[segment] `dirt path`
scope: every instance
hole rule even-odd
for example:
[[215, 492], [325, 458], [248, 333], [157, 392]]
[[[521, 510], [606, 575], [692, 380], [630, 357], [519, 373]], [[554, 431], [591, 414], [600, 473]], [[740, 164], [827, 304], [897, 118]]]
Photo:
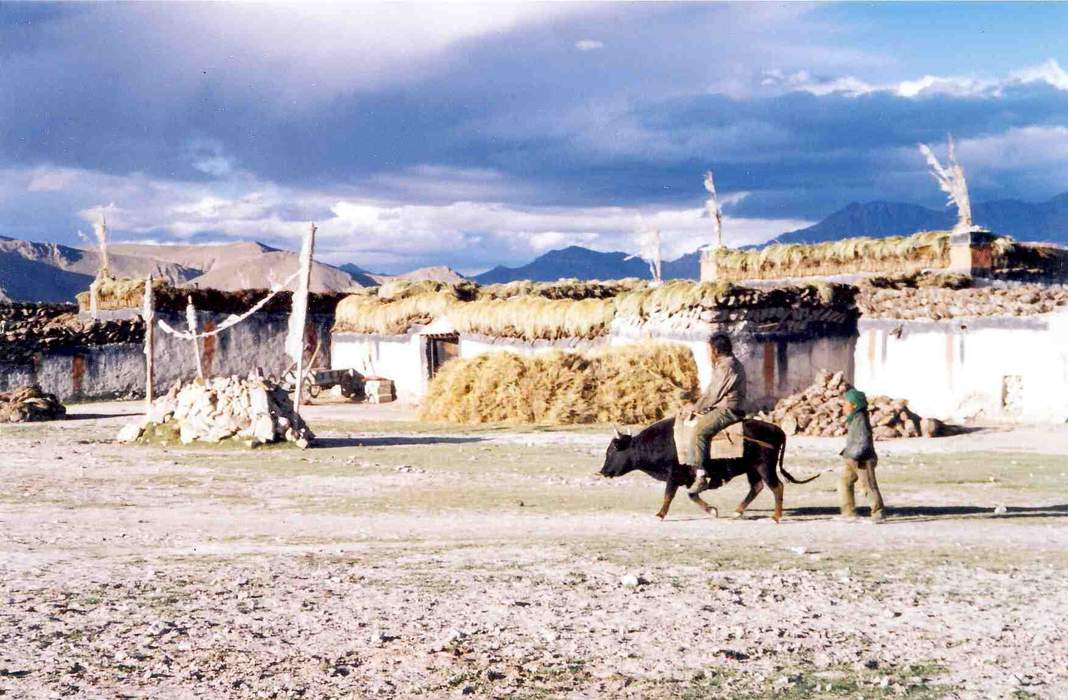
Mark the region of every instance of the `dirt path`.
[[[309, 418], [326, 447], [307, 451], [119, 447], [109, 442], [136, 403], [76, 406], [69, 422], [0, 428], [0, 692], [13, 697], [93, 696], [216, 697], [430, 696], [521, 697], [1068, 697], [1068, 487], [1067, 430], [1035, 428], [883, 444], [880, 476], [893, 517], [884, 525], [835, 521], [834, 474], [787, 491], [787, 519], [774, 526], [763, 495], [747, 521], [705, 518], [682, 498], [662, 524], [651, 516], [659, 504], [659, 485], [639, 474], [612, 481], [594, 478], [605, 443], [604, 429], [564, 431], [449, 431], [417, 423], [404, 407], [312, 407]], [[835, 442], [800, 438], [791, 442], [791, 471], [799, 476], [835, 469]], [[726, 515], [745, 489], [733, 482], [709, 498]]]

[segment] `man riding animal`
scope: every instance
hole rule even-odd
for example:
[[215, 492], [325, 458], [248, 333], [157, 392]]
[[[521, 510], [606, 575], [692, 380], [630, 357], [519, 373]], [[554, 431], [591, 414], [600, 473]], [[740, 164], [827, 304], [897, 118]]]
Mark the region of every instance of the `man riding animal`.
[[746, 394], [746, 375], [742, 363], [734, 356], [731, 340], [726, 334], [718, 333], [711, 338], [710, 345], [713, 371], [711, 380], [706, 390], [695, 404], [680, 411], [675, 421], [674, 436], [680, 464], [693, 468], [696, 477], [688, 489], [689, 494], [695, 495], [704, 490], [721, 486], [723, 482], [714, 475], [710, 478], [705, 469], [709, 453], [709, 442], [719, 432], [744, 418]]

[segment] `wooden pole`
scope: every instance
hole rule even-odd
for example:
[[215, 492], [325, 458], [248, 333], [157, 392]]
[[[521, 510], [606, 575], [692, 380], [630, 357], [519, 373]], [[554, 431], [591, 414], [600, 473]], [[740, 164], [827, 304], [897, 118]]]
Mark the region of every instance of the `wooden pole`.
[[197, 323], [196, 312], [191, 294], [189, 296], [186, 311], [187, 324], [189, 332], [194, 336], [192, 340], [193, 344], [198, 379], [203, 379], [203, 368], [201, 360], [199, 339], [195, 337], [198, 332]]
[[287, 349], [296, 362], [296, 381], [294, 409], [299, 416], [302, 397], [304, 361], [304, 334], [306, 322], [308, 300], [316, 226], [312, 223], [303, 239], [300, 257], [300, 273], [296, 290], [293, 295]]
[[154, 396], [154, 333], [155, 319], [154, 292], [152, 276], [150, 275], [146, 278], [144, 294], [144, 305], [142, 314], [145, 327], [145, 343], [144, 350], [146, 361], [146, 410], [151, 407]]

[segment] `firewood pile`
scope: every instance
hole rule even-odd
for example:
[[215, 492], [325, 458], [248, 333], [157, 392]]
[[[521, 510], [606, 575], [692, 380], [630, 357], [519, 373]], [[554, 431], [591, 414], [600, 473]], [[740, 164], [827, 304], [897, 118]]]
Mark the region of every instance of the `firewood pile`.
[[[814, 384], [801, 392], [782, 399], [768, 412], [759, 413], [756, 418], [779, 425], [787, 435], [801, 435], [827, 437], [845, 436], [847, 431], [845, 420], [848, 411], [841, 399], [847, 385], [841, 372], [832, 373], [823, 369], [818, 373]], [[884, 396], [868, 397], [873, 436], [877, 441], [905, 437], [936, 436], [942, 433], [943, 427], [939, 420], [922, 418], [910, 410], [906, 400], [889, 398]]]
[[69, 347], [92, 346], [128, 342], [143, 343], [143, 322], [139, 319], [99, 321], [82, 320], [65, 305], [4, 305], [0, 311], [0, 362], [27, 362], [34, 353]]
[[65, 417], [66, 410], [55, 395], [42, 392], [40, 388], [35, 386], [25, 386], [10, 392], [0, 393], [0, 423], [11, 423], [55, 420]]
[[155, 400], [143, 420], [123, 426], [118, 435], [118, 441], [123, 443], [160, 441], [187, 444], [195, 442], [219, 443], [225, 440], [240, 442], [249, 447], [284, 441], [290, 442], [302, 448], [306, 448], [315, 437], [294, 408], [290, 396], [282, 387], [256, 375], [251, 375], [246, 379], [233, 376], [178, 383], [165, 395]]
[[943, 285], [926, 283], [922, 280], [888, 280], [884, 279], [872, 280], [862, 286], [857, 302], [862, 314], [867, 317], [909, 320], [915, 319], [934, 320], [958, 318], [994, 316], [1028, 316], [1053, 312], [1068, 305], [1068, 286], [1031, 284], [1007, 287], [970, 287], [947, 279]]

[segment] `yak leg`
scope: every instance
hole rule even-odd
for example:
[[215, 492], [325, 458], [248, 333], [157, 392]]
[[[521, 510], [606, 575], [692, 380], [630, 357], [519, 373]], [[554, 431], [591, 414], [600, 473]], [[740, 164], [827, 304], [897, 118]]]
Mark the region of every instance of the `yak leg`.
[[776, 485], [771, 487], [775, 497], [775, 505], [773, 514], [773, 518], [776, 523], [780, 522], [782, 515], [783, 498], [784, 486], [782, 482], [780, 482]]
[[662, 505], [660, 509], [656, 514], [659, 519], [663, 520], [666, 516], [679, 485], [670, 479], [666, 486]]
[[706, 513], [718, 518], [718, 509], [705, 502], [700, 496], [699, 494], [688, 494], [691, 501], [692, 501]]
[[749, 491], [745, 498], [740, 502], [736, 509], [736, 517], [742, 517], [747, 508], [762, 490], [764, 486], [763, 481], [758, 479], [755, 481], [750, 481], [750, 486]]

